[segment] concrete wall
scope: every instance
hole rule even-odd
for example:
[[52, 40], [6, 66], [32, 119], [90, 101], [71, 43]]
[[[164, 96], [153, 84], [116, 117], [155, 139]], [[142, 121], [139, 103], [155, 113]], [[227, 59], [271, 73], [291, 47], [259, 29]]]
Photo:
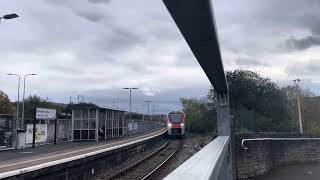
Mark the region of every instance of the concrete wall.
[[[248, 149], [243, 149], [241, 146], [241, 140], [244, 138], [269, 137], [302, 137], [301, 135], [297, 134], [246, 134], [236, 135], [236, 152], [237, 174], [238, 179], [242, 179], [256, 176], [265, 174], [272, 168], [279, 166], [298, 163], [320, 161], [320, 140], [309, 140], [287, 141], [256, 141], [246, 142], [245, 145]], [[313, 136], [304, 135], [303, 137], [313, 137]]]
[[[5, 179], [15, 180], [36, 179], [57, 180], [61, 179], [66, 180], [64, 179], [73, 180], [86, 180], [91, 178], [98, 174], [102, 173], [103, 171], [111, 168], [122, 163], [132, 156], [143, 151], [149, 147], [153, 146], [164, 138], [164, 136], [159, 136], [147, 141], [135, 144], [125, 147], [117, 149], [97, 155], [74, 161], [69, 162], [64, 164], [61, 164], [54, 166], [27, 173]], [[92, 169], [94, 169], [94, 174], [92, 174]]]

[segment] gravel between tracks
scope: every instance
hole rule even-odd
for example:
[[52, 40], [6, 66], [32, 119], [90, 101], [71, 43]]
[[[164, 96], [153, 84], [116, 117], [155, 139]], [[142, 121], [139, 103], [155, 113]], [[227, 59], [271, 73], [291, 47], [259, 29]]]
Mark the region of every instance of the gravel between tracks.
[[116, 166], [111, 169], [109, 169], [100, 174], [98, 174], [93, 178], [92, 179], [98, 180], [109, 179], [108, 176], [117, 172], [122, 169], [139, 160], [152, 152], [161, 146], [167, 141], [163, 140], [162, 141], [156, 144], [156, 145], [149, 149], [145, 149], [143, 152], [131, 157], [123, 163], [120, 165]]
[[177, 154], [172, 157], [167, 163], [156, 172], [154, 173], [150, 179], [155, 180], [162, 179], [175, 169], [182, 164], [197, 152], [203, 147], [210, 142], [213, 138], [212, 136], [202, 136], [194, 134], [186, 134], [185, 138], [183, 140], [183, 144], [181, 148]]
[[[186, 134], [184, 139], [183, 140], [181, 149], [162, 167], [156, 172], [149, 178], [153, 180], [162, 179], [171, 172], [175, 169], [192, 156], [212, 140], [212, 136], [202, 136], [195, 134]], [[151, 149], [149, 149], [140, 154], [138, 154], [120, 165], [108, 170], [103, 173], [98, 175], [94, 178], [93, 179], [101, 180], [102, 179], [108, 179], [107, 177], [112, 174], [124, 168], [140, 159], [153, 151], [165, 143], [165, 141], [159, 143]], [[136, 178], [128, 176], [127, 176], [127, 179], [138, 179], [140, 178]], [[124, 179], [123, 175], [121, 179]]]

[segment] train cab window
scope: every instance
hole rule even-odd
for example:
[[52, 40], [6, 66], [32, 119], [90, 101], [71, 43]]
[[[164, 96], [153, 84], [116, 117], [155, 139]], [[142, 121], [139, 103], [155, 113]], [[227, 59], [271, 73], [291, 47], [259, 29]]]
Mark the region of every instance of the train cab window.
[[179, 123], [181, 120], [181, 115], [179, 114], [171, 114], [171, 118], [173, 123]]

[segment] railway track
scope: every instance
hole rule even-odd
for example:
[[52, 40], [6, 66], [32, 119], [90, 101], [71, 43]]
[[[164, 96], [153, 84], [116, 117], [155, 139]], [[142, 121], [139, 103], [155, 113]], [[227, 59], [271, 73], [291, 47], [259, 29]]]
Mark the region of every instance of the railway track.
[[163, 166], [178, 152], [181, 147], [182, 142], [183, 141], [179, 139], [175, 139], [173, 140], [167, 141], [166, 143], [148, 155], [136, 162], [107, 177], [106, 179], [119, 179], [124, 180], [129, 179], [127, 180], [137, 179], [144, 180], [151, 179], [152, 175]]

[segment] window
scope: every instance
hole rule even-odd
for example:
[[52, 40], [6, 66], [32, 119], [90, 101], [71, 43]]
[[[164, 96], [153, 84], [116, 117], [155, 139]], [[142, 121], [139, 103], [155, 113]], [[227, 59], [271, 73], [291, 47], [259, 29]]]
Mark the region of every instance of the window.
[[95, 129], [96, 125], [96, 124], [95, 120], [89, 120], [89, 129]]
[[77, 129], [81, 129], [81, 121], [79, 120], [75, 120], [74, 123], [74, 128]]
[[88, 129], [88, 120], [82, 120], [82, 125], [81, 129]]

